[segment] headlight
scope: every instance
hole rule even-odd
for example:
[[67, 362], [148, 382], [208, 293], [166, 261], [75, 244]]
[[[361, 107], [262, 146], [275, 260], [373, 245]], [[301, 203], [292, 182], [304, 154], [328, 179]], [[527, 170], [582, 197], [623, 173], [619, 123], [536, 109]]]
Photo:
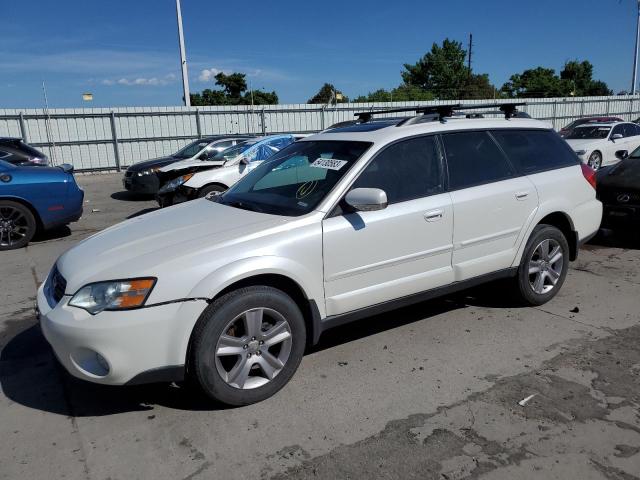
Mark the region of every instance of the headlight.
[[99, 282], [87, 285], [80, 289], [72, 298], [69, 305], [84, 309], [93, 315], [105, 310], [121, 310], [135, 308], [143, 306], [155, 284], [156, 278], [141, 278], [139, 279]]
[[160, 167], [154, 167], [149, 169], [143, 170], [137, 173], [137, 176], [144, 176], [148, 175], [153, 174], [159, 170], [160, 170]]
[[582, 156], [586, 154], [587, 153], [586, 150], [578, 150], [574, 152], [579, 156]]
[[166, 183], [159, 191], [159, 193], [163, 193], [175, 190], [180, 186], [189, 180], [193, 176], [193, 172], [189, 174], [186, 174], [176, 178]]

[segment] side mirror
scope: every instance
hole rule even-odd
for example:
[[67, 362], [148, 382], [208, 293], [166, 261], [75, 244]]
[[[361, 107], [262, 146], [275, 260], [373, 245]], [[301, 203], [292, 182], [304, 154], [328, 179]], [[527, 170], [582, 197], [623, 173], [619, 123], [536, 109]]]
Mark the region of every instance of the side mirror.
[[629, 156], [629, 154], [627, 150], [621, 150], [615, 152], [615, 156], [620, 160], [624, 160], [628, 158]]
[[207, 160], [212, 157], [215, 152], [208, 150], [204, 150], [198, 157], [198, 159], [203, 161], [206, 160]]
[[70, 164], [66, 163], [64, 164], [62, 164], [58, 167], [61, 168], [65, 173], [72, 174], [74, 171], [74, 166]]
[[376, 188], [357, 188], [348, 192], [344, 199], [346, 203], [357, 211], [375, 211], [385, 209], [388, 204], [387, 195], [383, 190]]
[[249, 165], [250, 162], [248, 158], [243, 156], [243, 157], [240, 158], [239, 162], [240, 164]]
[[623, 137], [623, 135], [621, 134], [613, 134], [611, 138], [611, 140], [616, 141], [614, 140], [622, 139]]

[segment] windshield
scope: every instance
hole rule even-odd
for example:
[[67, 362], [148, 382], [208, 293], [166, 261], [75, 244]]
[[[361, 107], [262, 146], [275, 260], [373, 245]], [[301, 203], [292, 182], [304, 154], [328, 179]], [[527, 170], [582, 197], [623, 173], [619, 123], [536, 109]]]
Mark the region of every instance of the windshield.
[[589, 126], [585, 127], [580, 127], [573, 129], [570, 133], [566, 135], [565, 139], [603, 139], [608, 137], [611, 127], [607, 126], [606, 127], [600, 126]]
[[263, 163], [224, 194], [213, 201], [240, 208], [278, 215], [297, 216], [309, 213], [321, 202], [334, 186], [371, 145], [367, 142], [341, 141], [305, 141], [293, 143]]
[[640, 158], [640, 147], [638, 147], [630, 153], [628, 158], [632, 158], [636, 159]]
[[174, 154], [173, 153], [173, 157], [180, 158], [191, 158], [207, 146], [210, 143], [207, 141], [198, 140], [189, 144]]
[[243, 142], [228, 148], [218, 153], [209, 160], [213, 161], [227, 161], [232, 159], [236, 157], [251, 147], [254, 143]]

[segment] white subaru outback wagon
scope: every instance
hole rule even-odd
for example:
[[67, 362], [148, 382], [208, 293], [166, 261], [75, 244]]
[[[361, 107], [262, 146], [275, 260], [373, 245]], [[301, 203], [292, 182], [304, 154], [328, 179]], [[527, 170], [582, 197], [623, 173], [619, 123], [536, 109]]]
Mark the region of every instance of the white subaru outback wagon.
[[315, 343], [327, 328], [494, 279], [512, 278], [515, 293], [526, 305], [544, 304], [558, 293], [581, 244], [599, 229], [602, 207], [595, 195], [593, 172], [546, 123], [514, 117], [512, 107], [503, 107], [505, 118], [457, 118], [452, 107], [415, 109], [419, 115], [402, 119], [372, 120], [373, 112], [361, 116], [362, 122], [308, 137], [283, 149], [222, 195], [211, 196], [126, 220], [79, 243], [59, 258], [36, 296], [43, 332], [60, 361], [73, 376], [95, 382], [115, 385], [193, 379], [212, 399], [235, 406], [260, 401], [280, 390], [293, 376], [307, 346]]

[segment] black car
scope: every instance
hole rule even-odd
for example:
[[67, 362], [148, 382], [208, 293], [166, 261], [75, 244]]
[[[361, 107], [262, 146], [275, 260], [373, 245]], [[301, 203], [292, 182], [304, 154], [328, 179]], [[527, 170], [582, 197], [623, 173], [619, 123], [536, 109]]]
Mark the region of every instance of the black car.
[[49, 163], [48, 157], [38, 150], [25, 143], [20, 138], [0, 137], [0, 160], [2, 160], [17, 166], [47, 166]]
[[604, 205], [602, 227], [617, 230], [629, 232], [636, 230], [640, 223], [640, 147], [630, 154], [625, 150], [616, 152], [616, 156], [621, 160], [618, 164], [600, 169], [597, 173], [597, 197]]
[[160, 168], [179, 161], [198, 158], [204, 160], [215, 154], [251, 137], [250, 135], [218, 135], [203, 138], [192, 142], [170, 156], [153, 159], [136, 163], [130, 166], [125, 172], [123, 180], [123, 185], [125, 189], [133, 193], [146, 194], [156, 194], [160, 186], [160, 182], [156, 173]]

